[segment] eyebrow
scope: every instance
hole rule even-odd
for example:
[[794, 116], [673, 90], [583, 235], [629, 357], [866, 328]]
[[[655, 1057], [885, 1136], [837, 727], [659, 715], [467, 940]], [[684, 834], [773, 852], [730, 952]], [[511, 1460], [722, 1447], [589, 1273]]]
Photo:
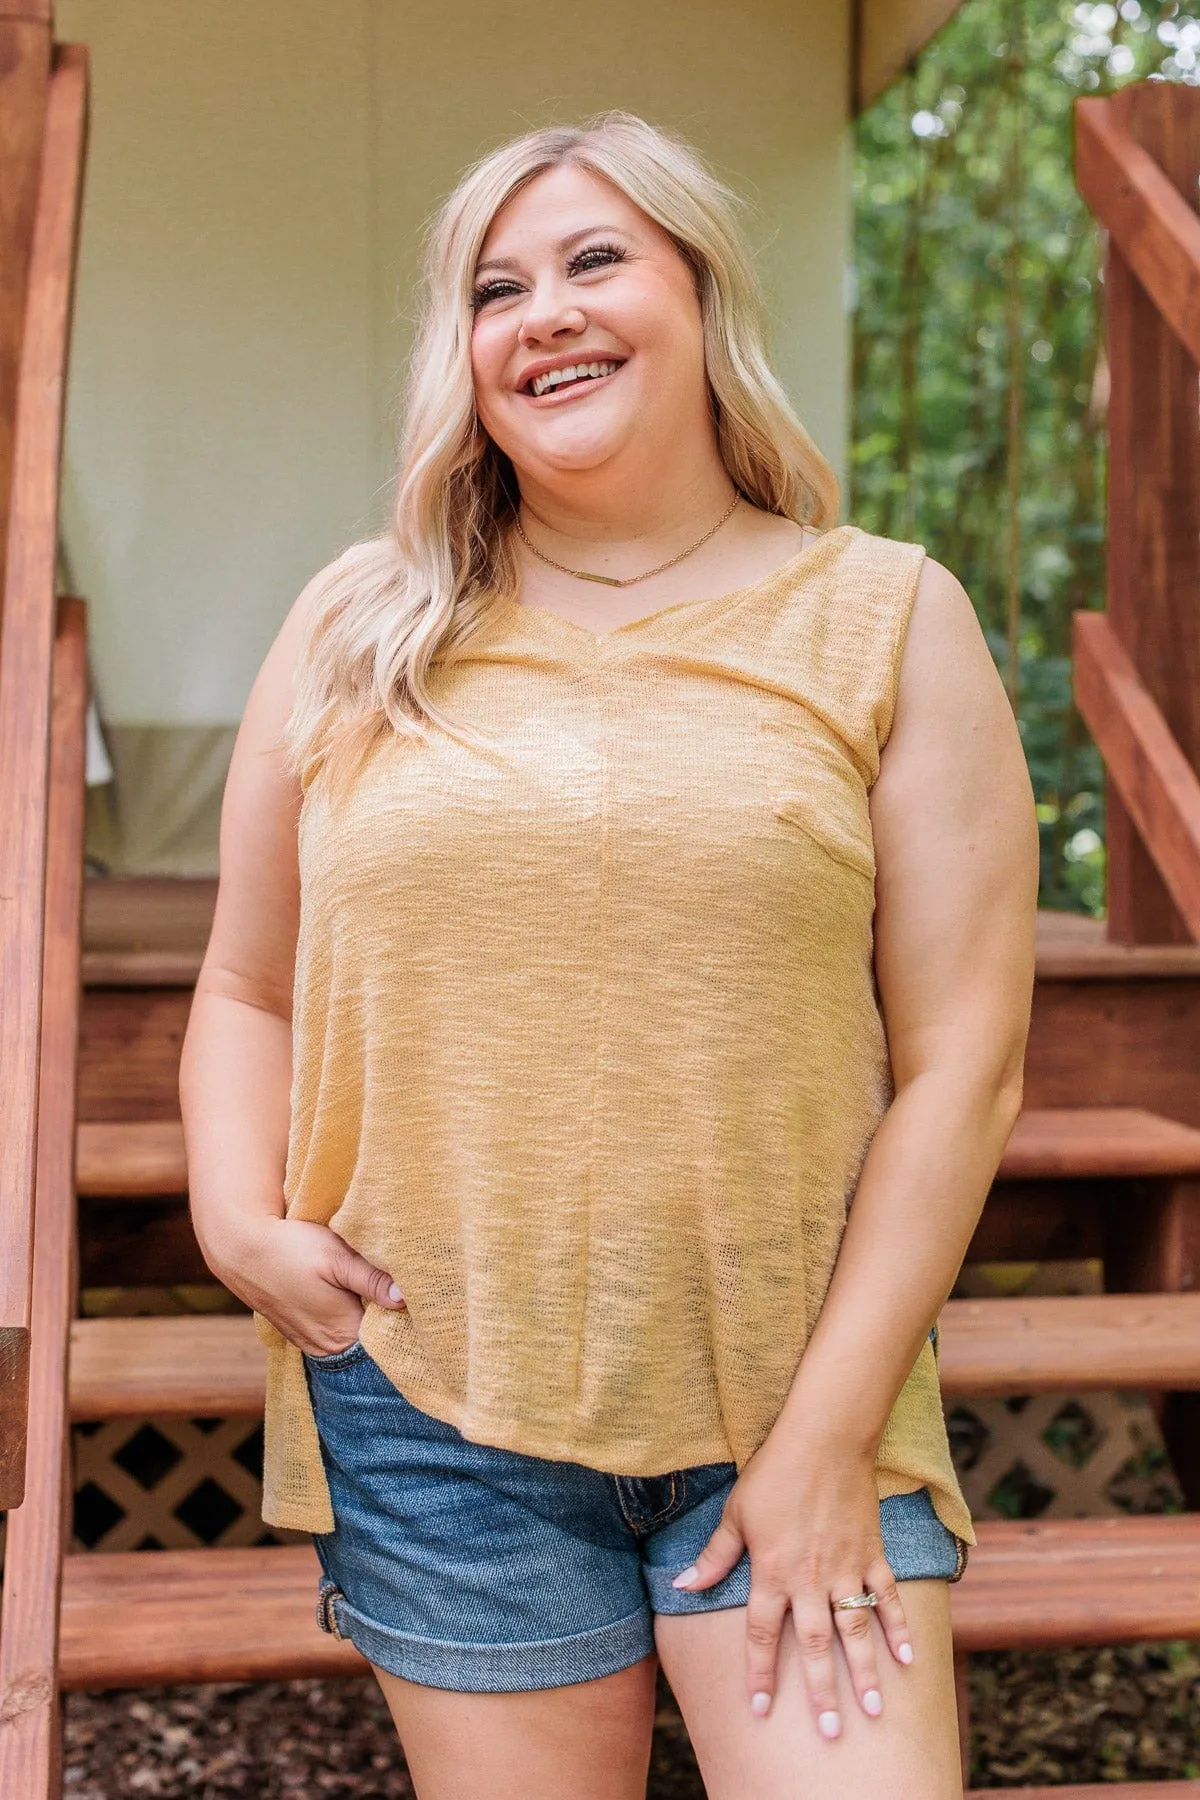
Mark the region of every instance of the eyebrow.
[[[628, 237], [628, 233], [619, 227], [600, 224], [586, 227], [570, 234], [556, 243], [553, 247], [557, 253], [564, 253], [585, 238], [598, 232], [617, 233], [624, 237]], [[516, 271], [520, 265], [516, 259], [508, 258], [489, 258], [476, 265], [475, 275], [490, 270], [505, 271]]]

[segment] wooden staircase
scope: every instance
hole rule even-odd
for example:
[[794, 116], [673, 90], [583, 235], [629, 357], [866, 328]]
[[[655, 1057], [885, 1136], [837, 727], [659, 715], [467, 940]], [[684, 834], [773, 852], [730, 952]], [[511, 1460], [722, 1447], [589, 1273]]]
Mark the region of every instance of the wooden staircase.
[[[24, 17], [0, 7], [0, 79], [20, 86], [26, 211], [0, 200], [0, 233], [30, 246], [18, 320], [0, 288], [0, 357], [17, 345], [22, 378], [11, 482], [0, 437], [0, 494], [12, 494], [0, 656], [0, 870], [21, 904], [0, 909], [4, 969], [16, 971], [0, 1020], [0, 1226], [3, 1476], [10, 1514], [0, 1631], [0, 1794], [24, 1800], [61, 1795], [59, 1696], [64, 1690], [144, 1683], [362, 1673], [366, 1665], [352, 1646], [318, 1630], [315, 1617], [316, 1561], [310, 1545], [67, 1555], [71, 1421], [251, 1413], [262, 1406], [263, 1356], [247, 1316], [78, 1319], [79, 1285], [170, 1283], [209, 1278], [189, 1226], [177, 1090], [179, 1049], [211, 915], [215, 883], [80, 882], [85, 678], [83, 605], [53, 596], [53, 531], [73, 246], [84, 135], [86, 66], [81, 53], [51, 48], [48, 7], [30, 0]], [[1075, 1389], [1150, 1389], [1192, 1510], [1177, 1516], [986, 1523], [952, 1603], [959, 1664], [975, 1650], [1200, 1637], [1200, 1290], [1200, 946], [1200, 744], [1170, 722], [1166, 699], [1110, 653], [1131, 616], [1118, 605], [1104, 632], [1082, 625], [1082, 694], [1118, 786], [1110, 934], [1089, 920], [1043, 918], [1026, 1099], [969, 1257], [1102, 1257], [1108, 1292], [1089, 1298], [951, 1301], [942, 1315], [941, 1368], [947, 1397]], [[1187, 268], [1200, 283], [1200, 221], [1163, 195], [1187, 184], [1134, 156], [1147, 112], [1181, 110], [1172, 156], [1186, 143], [1192, 194], [1200, 159], [1189, 112], [1200, 94], [1159, 84], [1141, 101], [1080, 103], [1081, 176], [1131, 270]], [[1053, 1789], [1082, 1796], [1200, 1796], [1200, 1782]], [[1128, 225], [1130, 169], [1140, 198]]]
[[[1146, 1106], [1162, 1077], [1154, 1059], [1200, 1025], [1200, 947], [1172, 949], [1166, 960], [1108, 945], [1094, 922], [1045, 916], [1040, 922], [1039, 976], [1029, 1063], [1030, 1102], [1011, 1138], [971, 1256], [1100, 1255], [1126, 1291], [1071, 1298], [951, 1300], [941, 1314], [940, 1361], [946, 1400], [993, 1394], [1136, 1388], [1162, 1394], [1162, 1415], [1200, 1391], [1200, 1291], [1192, 1291], [1189, 1197], [1200, 1194], [1200, 1105], [1189, 1124]], [[186, 1214], [186, 1175], [175, 1093], [178, 1051], [213, 900], [212, 883], [87, 883], [76, 1156], [80, 1268], [113, 1280], [115, 1239], [125, 1280], [167, 1284], [204, 1277]], [[315, 1623], [316, 1558], [308, 1544], [243, 1549], [66, 1555], [62, 1566], [61, 1688], [362, 1672], [366, 1666], [353, 1646], [322, 1633]], [[1024, 1523], [982, 1521], [965, 1579], [951, 1591], [958, 1652], [1200, 1636], [1200, 1512], [1175, 1516]], [[72, 1420], [250, 1414], [262, 1408], [265, 1355], [246, 1314], [72, 1320], [67, 1412]], [[1089, 1017], [1090, 1059], [1106, 1088], [1088, 1105], [1062, 1106], [1063, 1065], [1076, 1040], [1080, 1015]], [[1126, 1005], [1160, 1020], [1132, 1055], [1123, 1035]]]

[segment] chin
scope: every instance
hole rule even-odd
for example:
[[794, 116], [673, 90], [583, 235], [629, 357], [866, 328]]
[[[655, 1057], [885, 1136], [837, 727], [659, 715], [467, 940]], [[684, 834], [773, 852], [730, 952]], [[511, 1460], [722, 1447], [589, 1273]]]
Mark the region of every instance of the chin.
[[587, 470], [607, 462], [623, 448], [635, 434], [630, 423], [565, 421], [554, 423], [556, 428], [530, 435], [511, 459], [518, 464], [526, 454], [531, 462], [566, 470]]

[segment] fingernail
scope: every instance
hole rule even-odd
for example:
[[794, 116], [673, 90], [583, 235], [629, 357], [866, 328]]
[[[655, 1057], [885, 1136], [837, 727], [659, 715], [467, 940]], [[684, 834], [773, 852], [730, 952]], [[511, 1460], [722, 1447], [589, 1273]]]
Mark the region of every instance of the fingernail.
[[752, 1696], [750, 1704], [752, 1713], [760, 1716], [766, 1714], [769, 1708], [771, 1697], [769, 1693], [760, 1690]]
[[390, 1286], [388, 1296], [390, 1301], [397, 1302], [403, 1298], [401, 1291], [397, 1284], [393, 1282]]
[[694, 1564], [680, 1573], [673, 1581], [672, 1585], [676, 1588], [686, 1587], [698, 1576], [698, 1569]]
[[866, 1691], [863, 1696], [862, 1703], [865, 1711], [872, 1716], [877, 1716], [881, 1713], [883, 1705], [882, 1696], [877, 1690], [872, 1689]]
[[911, 1664], [913, 1660], [913, 1649], [911, 1644], [907, 1642], [903, 1642], [898, 1646], [897, 1653], [898, 1659], [905, 1664]]
[[839, 1713], [835, 1711], [825, 1711], [818, 1716], [818, 1727], [822, 1735], [828, 1739], [836, 1738], [840, 1733], [841, 1726]]

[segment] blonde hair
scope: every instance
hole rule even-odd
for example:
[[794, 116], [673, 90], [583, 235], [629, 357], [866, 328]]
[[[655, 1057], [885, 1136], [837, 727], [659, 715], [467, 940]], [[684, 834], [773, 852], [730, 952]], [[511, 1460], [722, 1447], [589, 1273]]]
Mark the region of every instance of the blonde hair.
[[712, 173], [689, 144], [631, 114], [613, 110], [579, 126], [537, 129], [491, 152], [469, 170], [435, 215], [428, 238], [419, 326], [409, 365], [393, 512], [386, 534], [353, 544], [315, 579], [285, 741], [292, 769], [304, 787], [324, 768], [352, 777], [377, 741], [391, 732], [421, 735], [430, 723], [475, 742], [431, 696], [426, 678], [434, 656], [450, 654], [485, 617], [490, 595], [514, 591], [515, 571], [508, 530], [520, 495], [511, 463], [482, 429], [475, 408], [471, 363], [474, 270], [488, 229], [500, 208], [529, 181], [548, 169], [569, 163], [611, 183], [669, 234], [694, 275], [701, 303], [705, 359], [720, 456], [742, 496], [762, 509], [823, 530], [836, 522], [840, 496], [835, 473], [800, 423], [765, 358], [760, 287], [736, 218], [737, 196]]

